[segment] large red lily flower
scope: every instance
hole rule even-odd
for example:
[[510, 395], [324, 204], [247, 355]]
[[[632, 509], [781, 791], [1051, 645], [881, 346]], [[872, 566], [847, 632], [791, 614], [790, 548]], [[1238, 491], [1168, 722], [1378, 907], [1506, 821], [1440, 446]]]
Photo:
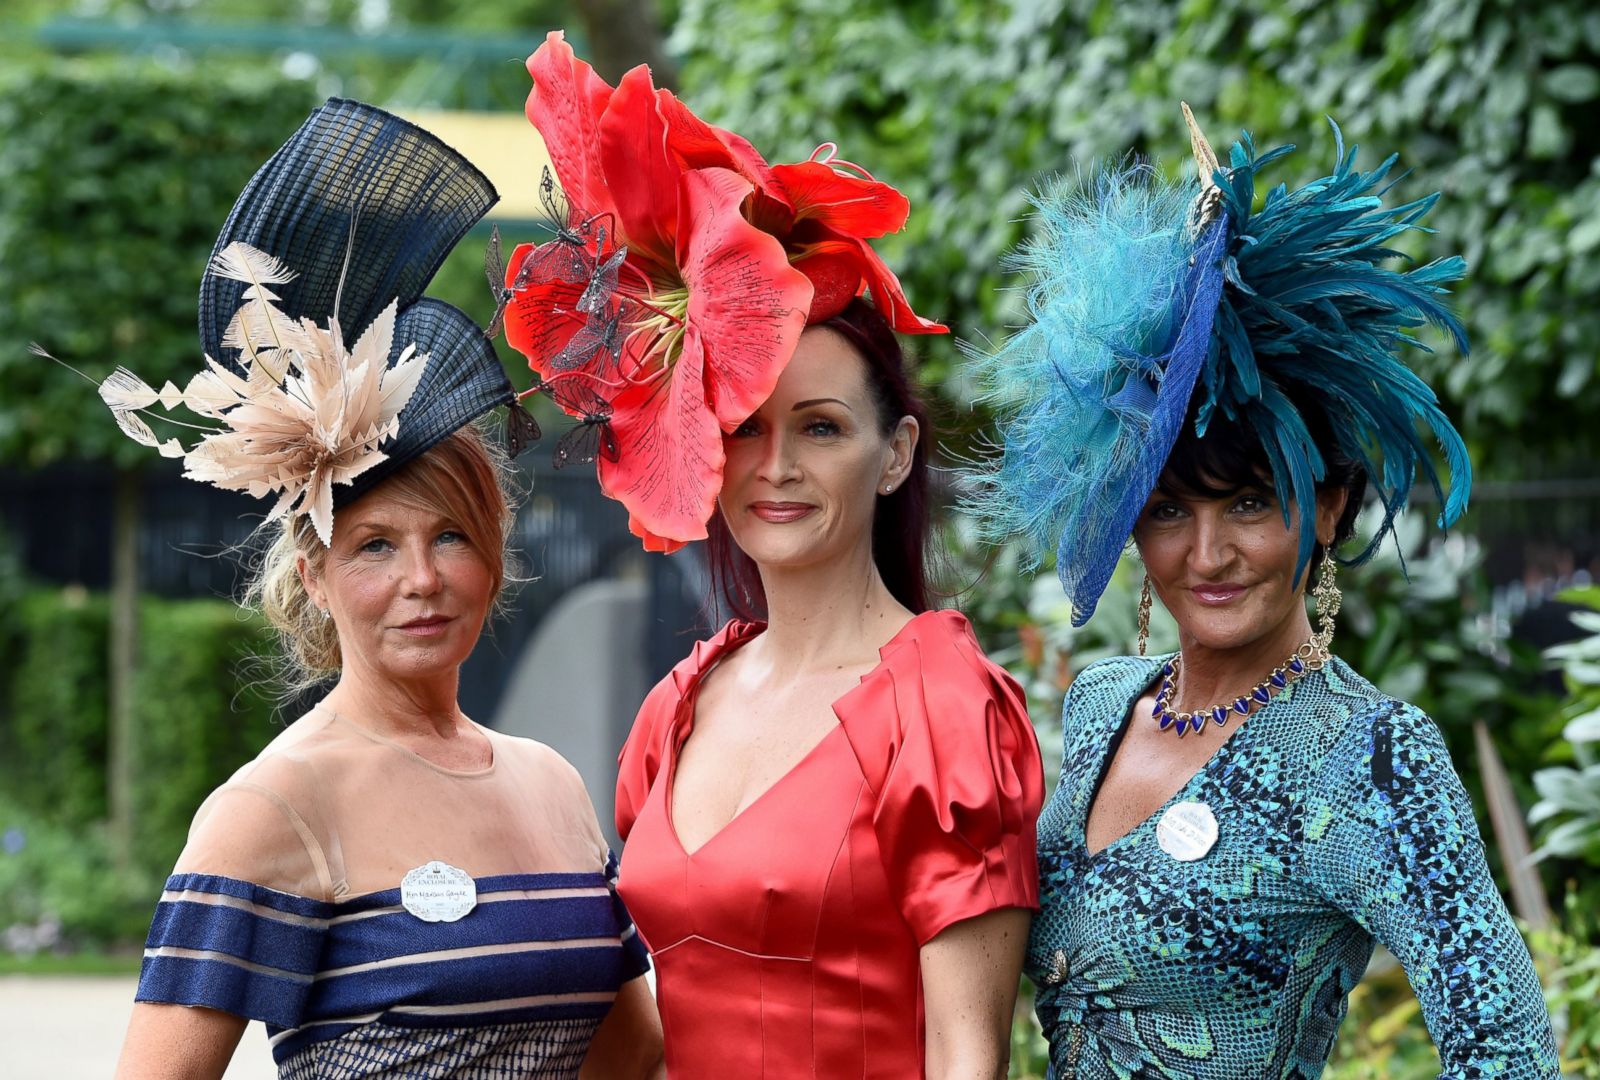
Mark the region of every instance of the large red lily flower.
[[[691, 115], [669, 95], [654, 88], [645, 67], [632, 70], [611, 91], [555, 32], [528, 62], [535, 83], [527, 114], [544, 137], [551, 162], [577, 218], [596, 220], [593, 262], [602, 262], [623, 244], [627, 254], [607, 316], [627, 320], [617, 364], [584, 365], [612, 406], [611, 422], [620, 451], [616, 461], [598, 461], [601, 489], [628, 507], [631, 529], [650, 550], [669, 551], [704, 536], [721, 483], [724, 432], [737, 427], [769, 396], [803, 329], [811, 298], [810, 282], [790, 264], [780, 241], [746, 221], [742, 208], [754, 189], [729, 155], [690, 169], [668, 149], [669, 123]], [[557, 277], [525, 287], [507, 306], [507, 337], [547, 379], [555, 361], [594, 315], [577, 311], [585, 282]], [[519, 248], [510, 261], [508, 283], [529, 252]]]
[[[669, 92], [654, 87], [647, 68], [635, 68], [612, 89], [554, 31], [527, 61], [535, 85], [526, 105], [571, 208], [569, 235], [536, 249], [526, 244], [512, 253], [505, 285], [518, 287], [506, 309], [506, 337], [543, 377], [587, 377], [608, 403], [618, 454], [598, 461], [601, 488], [629, 509], [631, 529], [650, 550], [669, 551], [704, 536], [721, 484], [724, 434], [739, 426], [770, 395], [806, 324], [832, 317], [857, 294], [868, 291], [897, 330], [940, 333], [944, 328], [914, 315], [896, 279], [866, 241], [903, 226], [909, 207], [897, 190], [828, 155], [792, 165], [770, 166], [745, 139], [702, 121]], [[615, 274], [602, 301], [591, 287], [604, 266]], [[537, 260], [540, 273], [517, 275], [528, 259]]]
[[823, 143], [806, 162], [770, 166], [744, 138], [700, 120], [666, 91], [658, 91], [668, 123], [668, 149], [685, 168], [716, 166], [739, 171], [755, 188], [746, 212], [752, 223], [780, 238], [795, 265], [812, 281], [816, 293], [806, 321], [815, 324], [837, 315], [855, 295], [867, 291], [895, 330], [905, 333], [946, 333], [948, 328], [917, 315], [909, 305], [898, 279], [866, 241], [902, 229], [909, 214], [909, 201], [895, 188], [874, 178], [858, 166], [837, 158], [835, 144]]

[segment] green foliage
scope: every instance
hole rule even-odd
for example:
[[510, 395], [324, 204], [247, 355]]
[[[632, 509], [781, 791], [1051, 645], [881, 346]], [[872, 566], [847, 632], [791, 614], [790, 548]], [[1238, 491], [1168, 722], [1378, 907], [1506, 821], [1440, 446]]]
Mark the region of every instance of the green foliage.
[[1563, 594], [1563, 599], [1586, 608], [1572, 613], [1572, 620], [1587, 636], [1548, 650], [1549, 657], [1560, 665], [1570, 695], [1559, 711], [1565, 723], [1562, 735], [1570, 749], [1574, 765], [1546, 768], [1534, 774], [1534, 784], [1541, 798], [1530, 810], [1529, 822], [1543, 826], [1540, 854], [1580, 859], [1591, 867], [1600, 867], [1600, 588], [1592, 587]]
[[[0, 831], [7, 841], [0, 849], [0, 931], [35, 930], [38, 947], [129, 944], [141, 940], [148, 928], [162, 876], [143, 867], [131, 873], [117, 870], [104, 822], [73, 828], [34, 809], [18, 805], [8, 794], [0, 795]], [[0, 952], [5, 951], [7, 942], [0, 940]]]
[[103, 596], [92, 596], [77, 588], [29, 593], [16, 604], [14, 617], [21, 628], [21, 651], [7, 656], [11, 688], [0, 739], [5, 751], [0, 767], [4, 790], [22, 805], [47, 814], [64, 827], [82, 827], [106, 817], [107, 689], [106, 669], [108, 606]]
[[[997, 291], [999, 255], [1019, 238], [1023, 188], [1040, 176], [1132, 149], [1157, 155], [1174, 169], [1188, 152], [1177, 102], [1189, 100], [1217, 144], [1248, 126], [1263, 144], [1299, 143], [1291, 169], [1302, 181], [1327, 171], [1333, 147], [1323, 116], [1332, 114], [1372, 156], [1398, 150], [1414, 173], [1396, 194], [1447, 193], [1430, 222], [1439, 233], [1404, 245], [1427, 256], [1462, 251], [1473, 267], [1459, 299], [1477, 349], [1469, 364], [1445, 348], [1422, 365], [1444, 387], [1449, 410], [1479, 450], [1483, 467], [1501, 477], [1551, 458], [1594, 457], [1600, 435], [1587, 420], [1600, 404], [1600, 312], [1590, 300], [1600, 281], [1600, 129], [1588, 121], [1600, 94], [1600, 17], [1585, 0], [1519, 5], [1477, 0], [1359, 0], [1346, 4], [1261, 4], [1252, 0], [1049, 0], [1043, 3], [936, 0], [911, 4], [890, 0], [685, 0], [671, 45], [685, 57], [681, 84], [697, 111], [750, 137], [774, 158], [795, 159], [826, 139], [908, 193], [914, 209], [908, 230], [884, 245], [918, 308], [946, 317], [968, 339], [1003, 333], [1015, 310], [1014, 293]], [[930, 341], [935, 379], [945, 380], [951, 347]]]
[[1350, 994], [1349, 1007], [1325, 1075], [1331, 1080], [1428, 1080], [1439, 1075], [1440, 1062], [1421, 1017], [1421, 1008], [1398, 963], [1386, 952], [1378, 952], [1362, 981]]
[[204, 797], [241, 765], [250, 760], [279, 730], [272, 699], [258, 686], [240, 683], [254, 670], [261, 670], [272, 639], [261, 622], [221, 600], [160, 601], [146, 598], [141, 607], [139, 672], [134, 710], [139, 780], [135, 787], [135, 862], [162, 871], [169, 868], [182, 848], [192, 816]]
[[258, 64], [245, 69], [167, 68], [153, 63], [56, 61], [9, 66], [0, 85], [0, 462], [33, 467], [66, 457], [100, 459], [126, 466], [142, 464], [155, 455], [125, 438], [102, 412], [91, 387], [72, 374], [27, 352], [34, 340], [98, 379], [120, 362], [157, 385], [167, 379], [183, 382], [201, 363], [195, 325], [195, 299], [205, 260], [229, 209], [251, 175], [302, 120], [316, 100], [311, 86], [264, 73]]
[[105, 835], [106, 680], [104, 675], [108, 610], [105, 598], [72, 589], [32, 591], [16, 606], [26, 648], [1, 658], [13, 691], [0, 718], [0, 834], [12, 831], [0, 849], [0, 928], [54, 918], [67, 941], [115, 943], [139, 939], [147, 925], [155, 891], [181, 850], [192, 815], [207, 793], [258, 752], [277, 731], [272, 702], [240, 681], [271, 640], [258, 621], [243, 616], [234, 605], [218, 600], [169, 601], [146, 598], [140, 608], [141, 669], [135, 688], [135, 827], [130, 874], [115, 871]]
[[1550, 760], [1566, 762], [1538, 770], [1532, 778], [1539, 797], [1528, 814], [1542, 844], [1536, 854], [1563, 867], [1568, 883], [1560, 924], [1535, 944], [1559, 964], [1548, 980], [1550, 1005], [1565, 1036], [1563, 1055], [1563, 1075], [1600, 1078], [1600, 913], [1600, 882], [1594, 871], [1600, 864], [1600, 586], [1568, 591], [1559, 598], [1578, 607], [1570, 618], [1586, 636], [1548, 650], [1548, 657], [1560, 666], [1569, 697], [1549, 714], [1561, 727], [1560, 738], [1551, 740]]
[[1553, 958], [1554, 970], [1544, 973], [1548, 1003], [1562, 1038], [1562, 1076], [1600, 1079], [1600, 947], [1600, 912], [1579, 888], [1568, 888], [1558, 927], [1530, 937], [1536, 955]]

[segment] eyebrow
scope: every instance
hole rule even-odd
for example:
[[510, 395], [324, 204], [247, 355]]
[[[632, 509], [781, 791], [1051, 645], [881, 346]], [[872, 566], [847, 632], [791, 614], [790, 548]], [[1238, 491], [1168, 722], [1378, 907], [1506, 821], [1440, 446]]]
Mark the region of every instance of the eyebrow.
[[805, 408], [828, 403], [835, 403], [841, 405], [849, 411], [853, 411], [849, 405], [841, 400], [836, 398], [819, 398], [817, 399], [809, 399], [798, 402], [793, 405], [791, 411], [798, 411]]

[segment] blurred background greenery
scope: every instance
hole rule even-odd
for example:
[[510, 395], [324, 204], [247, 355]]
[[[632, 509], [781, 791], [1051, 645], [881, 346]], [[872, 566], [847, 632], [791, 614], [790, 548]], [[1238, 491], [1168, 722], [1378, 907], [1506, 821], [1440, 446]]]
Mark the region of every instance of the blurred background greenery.
[[[13, 540], [0, 546], [0, 850], [0, 969], [134, 950], [194, 806], [274, 731], [272, 706], [239, 671], [264, 648], [259, 628], [213, 596], [151, 595], [139, 583], [146, 458], [107, 424], [87, 386], [26, 352], [33, 339], [96, 377], [122, 362], [159, 381], [195, 365], [193, 298], [210, 241], [249, 174], [324, 95], [355, 96], [394, 108], [518, 113], [528, 84], [520, 62], [550, 28], [564, 25], [607, 77], [645, 60], [705, 118], [739, 130], [774, 160], [797, 160], [828, 140], [912, 197], [912, 224], [881, 245], [917, 307], [952, 324], [954, 339], [916, 342], [950, 462], [976, 449], [984, 423], [954, 367], [956, 342], [1006, 334], [1017, 298], [998, 270], [1000, 255], [1025, 235], [1023, 190], [1034, 179], [1132, 149], [1178, 167], [1187, 146], [1176, 101], [1188, 100], [1217, 144], [1247, 126], [1263, 144], [1299, 143], [1285, 179], [1307, 180], [1332, 163], [1331, 115], [1370, 161], [1396, 150], [1410, 173], [1399, 194], [1443, 190], [1433, 235], [1407, 241], [1417, 254], [1465, 253], [1473, 270], [1458, 295], [1475, 347], [1469, 360], [1440, 340], [1421, 366], [1472, 445], [1479, 478], [1465, 527], [1442, 539], [1424, 503], [1375, 562], [1349, 575], [1337, 650], [1384, 689], [1419, 703], [1440, 722], [1477, 805], [1495, 873], [1534, 947], [1571, 1075], [1600, 1077], [1600, 592], [1593, 586], [1600, 550], [1600, 164], [1600, 12], [1585, 0], [1514, 4], [1484, 0], [1008, 0], [251, 0], [9, 0], [0, 41], [0, 499]], [[1136, 571], [1124, 565], [1092, 625], [1072, 632], [1052, 574], [1020, 578], [1012, 552], [976, 550], [964, 522], [951, 521], [949, 586], [988, 644], [1028, 685], [1046, 757], [1058, 753], [1060, 695], [1086, 662], [1132, 646]], [[1432, 1077], [1439, 1067], [1402, 973], [1381, 955], [1355, 994], [1330, 1076]], [[4, 495], [66, 461], [113, 510], [93, 589], [29, 569], [40, 515], [72, 510]], [[447, 264], [433, 292], [486, 319], [478, 246], [469, 242]], [[1013, 1075], [1043, 1076], [1042, 1044], [1024, 1002], [1016, 1028]]]

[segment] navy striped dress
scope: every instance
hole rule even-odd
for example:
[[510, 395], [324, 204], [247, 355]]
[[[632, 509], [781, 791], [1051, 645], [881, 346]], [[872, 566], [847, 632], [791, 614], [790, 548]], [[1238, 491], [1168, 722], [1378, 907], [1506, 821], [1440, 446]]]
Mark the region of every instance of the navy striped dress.
[[[470, 772], [446, 770], [332, 713], [314, 710], [206, 801], [158, 905], [146, 949], [137, 1000], [214, 1008], [264, 1022], [282, 1078], [456, 1077], [485, 1079], [575, 1076], [595, 1032], [622, 984], [647, 970], [646, 953], [614, 888], [616, 868], [575, 771], [546, 746], [488, 731], [496, 760], [488, 769]], [[427, 922], [403, 905], [399, 880], [407, 871], [437, 859], [471, 875], [476, 904], [456, 921]]]

